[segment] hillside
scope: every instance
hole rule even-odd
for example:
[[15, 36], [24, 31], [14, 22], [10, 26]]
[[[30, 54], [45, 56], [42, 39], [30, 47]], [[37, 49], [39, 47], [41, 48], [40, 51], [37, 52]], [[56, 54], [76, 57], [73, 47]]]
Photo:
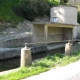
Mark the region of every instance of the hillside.
[[[26, 13], [26, 16], [24, 16], [25, 14], [25, 13], [24, 13], [20, 10], [22, 10], [22, 4], [24, 1], [28, 1], [29, 2], [28, 0], [5, 0], [7, 1], [3, 0], [0, 0], [0, 22], [4, 22], [2, 21], [9, 22], [13, 22], [13, 24], [17, 22], [25, 21], [23, 20], [26, 19], [28, 20], [29, 15], [31, 18], [34, 17], [36, 18], [36, 15], [40, 16], [41, 14], [41, 17], [43, 12], [46, 13], [44, 12], [49, 13], [51, 13], [49, 11], [50, 11], [50, 7], [52, 6], [56, 5], [54, 4], [59, 4], [57, 5], [62, 4], [58, 1], [68, 1], [66, 0], [46, 0], [50, 2], [50, 6], [48, 9], [49, 9], [48, 11], [47, 8], [46, 6], [47, 4], [44, 6], [43, 5], [44, 8], [43, 9], [41, 8], [37, 9], [36, 7], [33, 8], [34, 11], [33, 12], [35, 11], [36, 14], [33, 13], [33, 15], [32, 12], [31, 7], [32, 7], [35, 6], [35, 5], [34, 1], [40, 2], [38, 0], [32, 0], [33, 2], [33, 6], [30, 7], [31, 6], [26, 5], [25, 3], [25, 5], [26, 9], [25, 7]], [[78, 21], [80, 24], [80, 5], [78, 5], [77, 4], [79, 13], [78, 17]], [[41, 10], [46, 10], [45, 12]], [[0, 31], [1, 29], [1, 24], [0, 26]], [[28, 7], [30, 8], [28, 9], [27, 10]], [[29, 11], [29, 12], [26, 11], [30, 10]], [[39, 10], [39, 14], [38, 11], [37, 10]], [[42, 1], [44, 0], [40, 0]], [[31, 14], [30, 12], [31, 10]]]
[[13, 21], [18, 21], [23, 20], [23, 18], [19, 16], [14, 13], [12, 8], [17, 6], [21, 4], [21, 0], [0, 0], [0, 21], [10, 21], [8, 22]]
[[[0, 21], [16, 22], [16, 21], [23, 21], [25, 17], [24, 15], [26, 14], [21, 11], [22, 10], [22, 4], [24, 1], [28, 1], [28, 0], [0, 0]], [[58, 0], [54, 0], [54, 1], [53, 0], [46, 0], [49, 1], [50, 3], [53, 4], [53, 3], [55, 4], [59, 2]], [[35, 5], [36, 0], [33, 1], [33, 0], [32, 0], [32, 2], [34, 2]], [[44, 10], [46, 10], [44, 9]], [[31, 0], [30, 0], [31, 1]], [[30, 7], [29, 7], [30, 8]], [[28, 13], [29, 14], [29, 13]], [[22, 16], [22, 17], [21, 16]], [[24, 18], [23, 18], [24, 17]]]
[[[28, 0], [0, 0], [0, 23], [1, 21], [7, 21], [7, 22], [20, 22], [20, 21], [23, 21], [25, 17], [27, 19], [27, 17], [26, 17], [28, 15], [24, 16], [25, 15], [25, 13], [22, 12], [21, 9], [22, 8], [22, 4], [24, 1], [28, 1], [28, 2], [31, 1], [31, 0], [29, 0], [29, 1]], [[59, 5], [59, 4], [64, 4], [64, 2], [66, 2], [69, 1], [70, 6], [72, 3], [75, 3], [76, 4], [75, 2], [72, 2], [72, 0], [46, 0], [49, 1], [51, 6], [54, 6], [55, 4], [58, 4]], [[37, 1], [39, 2], [38, 0], [32, 0], [34, 5], [35, 6], [35, 3]], [[36, 13], [37, 12], [36, 9], [34, 9], [35, 7], [33, 8]], [[80, 9], [80, 5], [78, 5], [78, 8]], [[29, 10], [29, 13], [26, 14], [30, 14], [30, 10], [28, 9]], [[79, 0], [76, 0], [77, 1], [77, 4]], [[32, 15], [35, 17], [35, 14]], [[28, 5], [27, 8], [29, 7], [31, 9]], [[40, 13], [36, 14], [39, 15]], [[43, 9], [41, 8], [41, 10]], [[42, 12], [42, 11], [39, 11]], [[27, 9], [26, 10], [27, 11]], [[32, 12], [31, 13], [32, 14]], [[43, 0], [42, 0], [43, 1]], [[71, 2], [70, 2], [71, 1]], [[60, 2], [61, 2], [61, 3]], [[52, 5], [51, 4], [52, 4]], [[45, 9], [44, 9], [45, 10]], [[80, 10], [79, 10], [80, 11]], [[44, 12], [44, 11], [43, 11]], [[42, 14], [42, 13], [41, 13]], [[21, 17], [22, 16], [22, 17]]]

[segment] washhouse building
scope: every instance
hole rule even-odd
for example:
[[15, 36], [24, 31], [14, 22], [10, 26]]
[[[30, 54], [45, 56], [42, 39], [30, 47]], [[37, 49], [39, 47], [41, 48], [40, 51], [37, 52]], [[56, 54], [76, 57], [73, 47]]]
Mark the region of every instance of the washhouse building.
[[76, 27], [78, 25], [77, 20], [77, 8], [76, 7], [68, 6], [55, 6], [57, 7], [52, 7], [50, 11], [50, 21], [48, 22], [33, 22], [33, 31], [32, 29], [33, 33], [32, 43], [33, 41], [33, 43], [40, 42], [48, 42], [46, 43], [51, 42], [56, 42], [60, 41], [58, 42], [66, 40], [71, 40], [76, 37], [77, 34]]

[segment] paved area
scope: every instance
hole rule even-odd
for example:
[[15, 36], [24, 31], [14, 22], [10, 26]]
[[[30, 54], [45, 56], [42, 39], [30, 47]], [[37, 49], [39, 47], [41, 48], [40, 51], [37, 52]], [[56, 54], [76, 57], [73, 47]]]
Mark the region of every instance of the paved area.
[[24, 79], [21, 80], [80, 80], [80, 61], [77, 61], [77, 62], [69, 64], [69, 65], [61, 67], [54, 69], [51, 70], [43, 73], [41, 73], [38, 75], [37, 75]]

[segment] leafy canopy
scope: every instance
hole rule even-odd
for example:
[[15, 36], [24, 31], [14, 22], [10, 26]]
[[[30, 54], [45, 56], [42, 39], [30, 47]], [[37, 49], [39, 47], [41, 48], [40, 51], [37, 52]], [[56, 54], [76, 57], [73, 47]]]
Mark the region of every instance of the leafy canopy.
[[56, 0], [55, 4], [53, 0], [25, 0], [23, 4], [23, 11], [25, 15], [26, 18], [30, 20], [34, 20], [34, 18], [38, 16], [49, 15], [50, 13], [50, 8], [53, 6], [58, 4], [58, 2]]

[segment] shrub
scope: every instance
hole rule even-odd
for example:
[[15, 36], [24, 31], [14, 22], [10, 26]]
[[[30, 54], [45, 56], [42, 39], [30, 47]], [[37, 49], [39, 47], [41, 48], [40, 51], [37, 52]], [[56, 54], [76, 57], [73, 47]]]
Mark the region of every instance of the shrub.
[[23, 4], [23, 10], [25, 17], [29, 20], [34, 20], [35, 17], [41, 17], [39, 16], [49, 15], [50, 11], [50, 7], [53, 6], [53, 3], [49, 2], [49, 0], [25, 0]]
[[64, 0], [64, 3], [67, 3], [68, 1], [69, 0]]
[[68, 0], [60, 0], [60, 3], [63, 4], [68, 2]]

